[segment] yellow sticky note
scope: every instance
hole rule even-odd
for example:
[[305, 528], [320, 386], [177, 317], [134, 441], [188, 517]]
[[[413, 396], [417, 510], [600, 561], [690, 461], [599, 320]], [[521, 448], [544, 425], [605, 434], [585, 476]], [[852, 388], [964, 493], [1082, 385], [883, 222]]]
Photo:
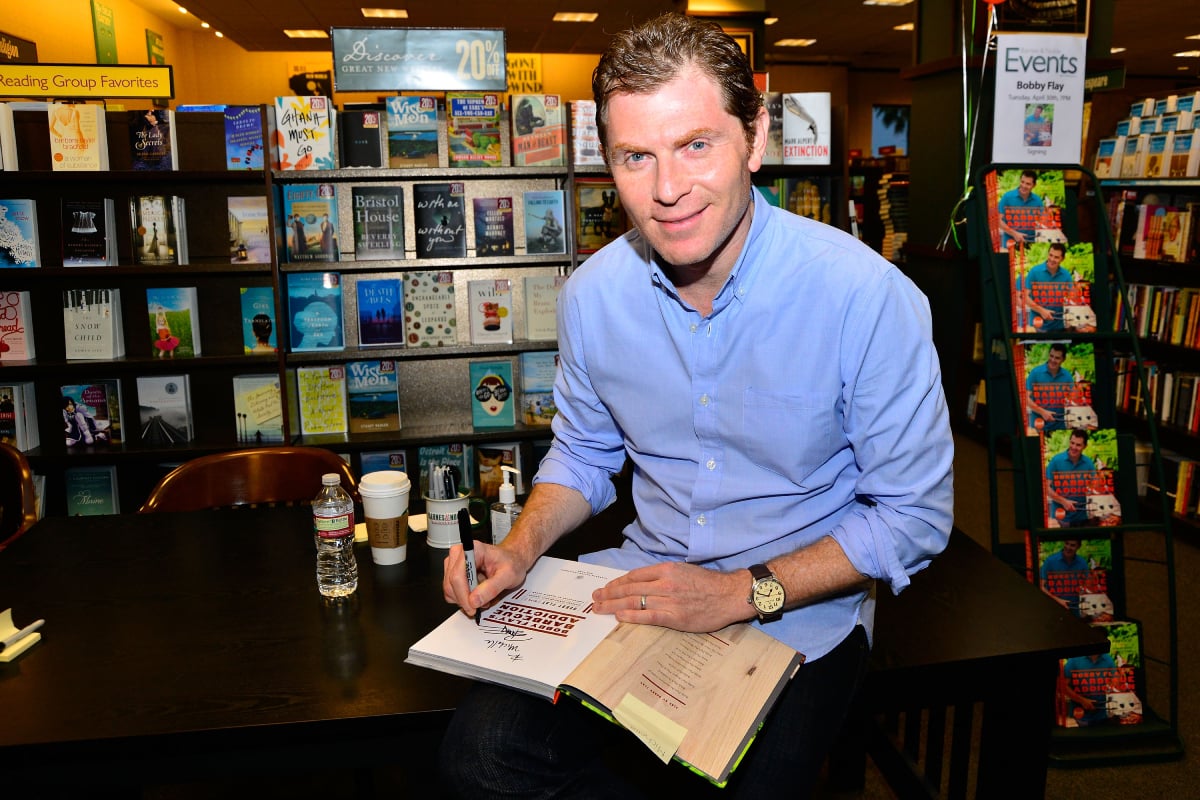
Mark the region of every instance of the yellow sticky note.
[[633, 733], [654, 752], [657, 757], [665, 763], [671, 760], [687, 733], [687, 729], [671, 720], [631, 694], [627, 694], [613, 711], [614, 718], [624, 727]]

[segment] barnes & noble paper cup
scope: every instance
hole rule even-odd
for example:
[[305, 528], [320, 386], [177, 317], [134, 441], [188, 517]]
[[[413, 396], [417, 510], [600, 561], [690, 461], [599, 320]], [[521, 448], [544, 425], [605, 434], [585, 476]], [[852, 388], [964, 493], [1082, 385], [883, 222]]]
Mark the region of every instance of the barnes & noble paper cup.
[[403, 473], [392, 469], [365, 474], [359, 481], [358, 490], [362, 500], [368, 537], [374, 563], [382, 565], [396, 564], [405, 561], [407, 553], [409, 478]]

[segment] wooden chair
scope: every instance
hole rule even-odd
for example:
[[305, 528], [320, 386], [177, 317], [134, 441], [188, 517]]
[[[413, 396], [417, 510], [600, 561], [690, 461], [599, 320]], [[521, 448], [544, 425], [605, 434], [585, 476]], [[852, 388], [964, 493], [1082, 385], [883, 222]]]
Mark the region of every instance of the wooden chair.
[[36, 498], [31, 468], [23, 453], [7, 443], [0, 443], [0, 549], [22, 534], [37, 521]]
[[158, 482], [138, 512], [188, 511], [268, 505], [292, 505], [311, 501], [320, 490], [322, 474], [335, 472], [341, 476], [342, 487], [358, 501], [355, 478], [342, 458], [331, 451], [316, 447], [289, 446], [246, 449], [204, 456], [180, 465]]

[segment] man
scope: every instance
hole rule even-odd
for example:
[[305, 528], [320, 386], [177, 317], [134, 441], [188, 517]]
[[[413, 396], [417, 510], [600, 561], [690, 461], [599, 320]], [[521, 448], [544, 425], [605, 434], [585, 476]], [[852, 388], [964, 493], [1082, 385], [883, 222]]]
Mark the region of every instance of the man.
[[1074, 285], [1074, 277], [1069, 271], [1061, 266], [1066, 254], [1066, 245], [1061, 243], [1051, 243], [1048, 249], [1045, 261], [1030, 268], [1020, 288], [1024, 293], [1026, 307], [1029, 311], [1027, 324], [1031, 330], [1038, 332], [1060, 331], [1065, 329], [1063, 310], [1071, 295]]
[[1029, 428], [1037, 431], [1046, 432], [1065, 429], [1064, 412], [1068, 400], [1075, 386], [1073, 375], [1062, 366], [1067, 354], [1067, 345], [1061, 342], [1053, 342], [1050, 346], [1046, 362], [1033, 368], [1026, 378], [1026, 400]]
[[[863, 671], [873, 606], [865, 603], [871, 579], [883, 579], [897, 592], [946, 545], [952, 517], [952, 448], [926, 299], [894, 267], [847, 234], [769, 206], [750, 183], [767, 143], [767, 116], [739, 45], [713, 24], [669, 13], [617, 37], [592, 76], [600, 140], [633, 230], [601, 250], [565, 282], [558, 303], [560, 364], [555, 385], [554, 441], [520, 517], [501, 546], [476, 545], [479, 587], [468, 593], [461, 550], [452, 547], [445, 564], [444, 596], [470, 614], [517, 585], [548, 546], [614, 500], [611, 477], [630, 459], [637, 519], [624, 530], [624, 545], [583, 559], [631, 570], [594, 594], [595, 610], [621, 620], [707, 633], [756, 616], [752, 586], [784, 595], [783, 614], [763, 610], [755, 625], [808, 656], [722, 796], [742, 797], [772, 789], [801, 797], [812, 785]], [[443, 742], [441, 761], [446, 785], [463, 796], [633, 796], [601, 759], [600, 737], [617, 728], [590, 715], [480, 683], [462, 701]], [[678, 769], [671, 775], [682, 793], [702, 792], [706, 785]]]
[[1033, 191], [1037, 181], [1037, 172], [1028, 169], [1022, 171], [1017, 188], [1007, 191], [998, 202], [998, 226], [1001, 232], [1001, 249], [1005, 250], [1017, 243], [1033, 243], [1036, 230], [1045, 213], [1045, 207], [1042, 198]]
[[1087, 430], [1077, 428], [1071, 431], [1067, 449], [1053, 456], [1048, 462], [1046, 468], [1046, 492], [1048, 501], [1048, 522], [1056, 520], [1061, 527], [1076, 527], [1087, 523], [1086, 497], [1088, 484], [1096, 478], [1096, 466], [1092, 459], [1083, 453], [1088, 441]]
[[1075, 615], [1079, 616], [1079, 597], [1082, 589], [1086, 587], [1091, 571], [1091, 567], [1087, 560], [1078, 555], [1081, 539], [1074, 538], [1063, 540], [1061, 549], [1045, 558], [1040, 569], [1040, 587], [1060, 605]]

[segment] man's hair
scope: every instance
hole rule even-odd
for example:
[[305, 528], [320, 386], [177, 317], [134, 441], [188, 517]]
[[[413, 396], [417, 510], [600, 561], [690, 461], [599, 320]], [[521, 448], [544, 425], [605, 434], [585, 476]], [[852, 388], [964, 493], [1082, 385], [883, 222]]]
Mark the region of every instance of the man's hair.
[[651, 20], [617, 34], [593, 71], [592, 86], [596, 109], [597, 127], [602, 149], [607, 160], [607, 111], [609, 98], [615, 94], [649, 94], [655, 92], [678, 76], [683, 67], [693, 64], [717, 83], [723, 95], [725, 111], [740, 120], [748, 143], [753, 141], [755, 120], [762, 106], [762, 99], [753, 81], [753, 73], [748, 59], [737, 43], [715, 23], [676, 13], [665, 13]]
[[1036, 184], [1038, 177], [1037, 172], [1031, 169], [1022, 170], [1021, 177], [1027, 177], [1032, 179]]
[[1055, 242], [1050, 244], [1048, 250], [1057, 250], [1061, 255], [1065, 257], [1067, 250], [1066, 245], [1060, 242]]
[[1065, 359], [1068, 351], [1067, 344], [1060, 342], [1055, 342], [1050, 345], [1049, 350], [1051, 352], [1057, 351], [1061, 353]]
[[1086, 445], [1089, 439], [1089, 436], [1087, 430], [1082, 428], [1074, 428], [1070, 434], [1069, 439], [1080, 438], [1082, 439], [1084, 445]]

